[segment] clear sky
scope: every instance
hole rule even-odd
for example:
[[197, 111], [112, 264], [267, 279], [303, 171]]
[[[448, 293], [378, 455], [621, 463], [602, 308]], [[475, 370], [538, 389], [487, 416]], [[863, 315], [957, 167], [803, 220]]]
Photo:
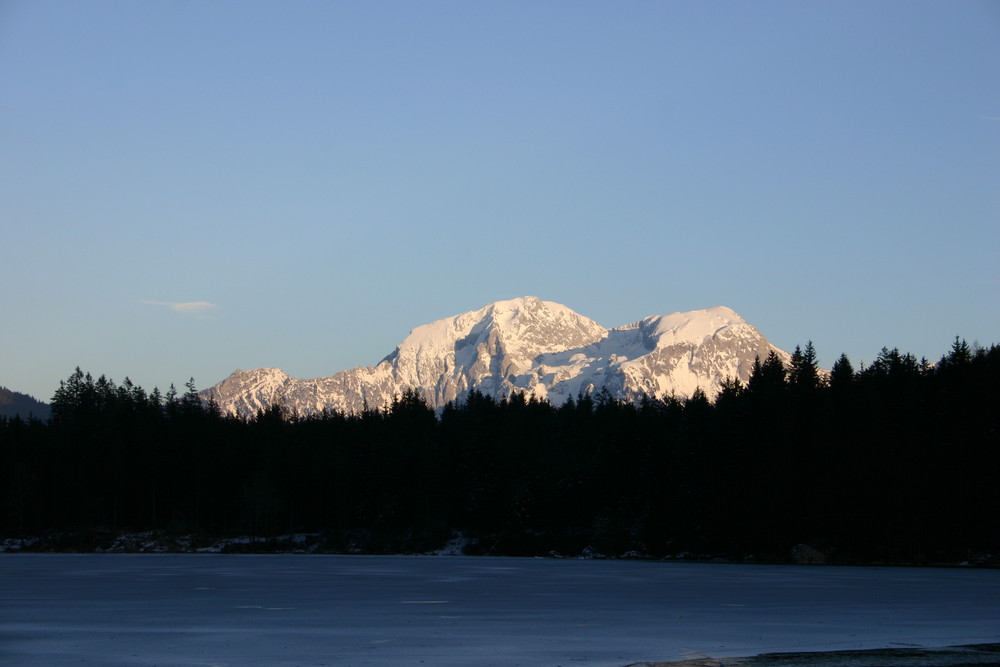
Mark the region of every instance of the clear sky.
[[276, 367], [306, 379], [380, 361], [415, 326], [502, 299], [531, 295], [566, 305], [608, 327], [649, 316], [726, 304], [786, 350], [812, 339], [825, 366], [845, 351], [855, 364], [872, 360], [883, 345], [937, 360], [957, 335], [985, 345], [1000, 341], [1000, 2], [963, 0], [735, 2], [663, 1], [338, 2], [2, 0], [0, 12], [0, 278], [5, 288], [0, 326], [0, 384], [46, 400], [75, 367], [151, 387], [211, 386], [238, 368]]

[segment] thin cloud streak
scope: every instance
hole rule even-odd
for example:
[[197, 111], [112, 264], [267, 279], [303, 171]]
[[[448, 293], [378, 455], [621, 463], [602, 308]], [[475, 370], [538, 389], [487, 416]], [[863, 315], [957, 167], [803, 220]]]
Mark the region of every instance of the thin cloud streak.
[[192, 316], [203, 316], [209, 312], [218, 308], [217, 304], [205, 301], [177, 302], [170, 302], [147, 300], [142, 300], [142, 303], [150, 305], [165, 307], [177, 313]]

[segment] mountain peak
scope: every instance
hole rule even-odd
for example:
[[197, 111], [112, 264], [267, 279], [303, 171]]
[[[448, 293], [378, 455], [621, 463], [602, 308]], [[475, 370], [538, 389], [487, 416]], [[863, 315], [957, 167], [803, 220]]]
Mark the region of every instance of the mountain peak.
[[523, 297], [518, 299], [496, 302], [485, 307], [492, 322], [493, 329], [501, 333], [508, 353], [517, 354], [522, 357], [585, 346], [596, 342], [607, 336], [607, 329], [561, 304], [541, 300], [535, 297]]
[[685, 312], [677, 312], [666, 315], [647, 317], [639, 323], [641, 327], [650, 330], [650, 335], [671, 343], [684, 343], [697, 344], [718, 332], [729, 327], [746, 324], [744, 320], [734, 311], [724, 306], [717, 306], [709, 308]]
[[473, 311], [435, 321], [412, 330], [389, 359], [400, 354], [436, 354], [447, 348], [463, 347], [493, 339], [502, 338], [505, 345], [513, 345], [522, 348], [556, 345], [581, 345], [598, 340], [606, 334], [606, 329], [559, 303], [544, 301], [532, 295], [508, 300], [496, 301]]

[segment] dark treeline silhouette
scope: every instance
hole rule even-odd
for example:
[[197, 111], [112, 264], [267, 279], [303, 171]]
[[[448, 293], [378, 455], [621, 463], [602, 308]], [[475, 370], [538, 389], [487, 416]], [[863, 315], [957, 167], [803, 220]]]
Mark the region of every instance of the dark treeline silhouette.
[[818, 369], [812, 343], [797, 349], [788, 368], [774, 354], [757, 362], [747, 385], [731, 380], [712, 404], [701, 391], [688, 399], [646, 397], [636, 404], [615, 400], [607, 392], [580, 396], [560, 407], [518, 395], [499, 401], [477, 392], [435, 414], [416, 393], [406, 392], [385, 408], [352, 415], [331, 412], [301, 417], [274, 406], [250, 419], [227, 416], [200, 400], [192, 379], [183, 395], [172, 389], [166, 395], [77, 371], [55, 392], [50, 420], [0, 419], [0, 536], [157, 530], [204, 537], [319, 532], [325, 549], [402, 552], [436, 549], [458, 532], [471, 540], [468, 552], [518, 555], [599, 553], [661, 556], [691, 553], [785, 561], [794, 545], [806, 544], [837, 562], [958, 562], [1000, 553], [1000, 346], [975, 350], [957, 338], [949, 353], [934, 365], [885, 348], [869, 366], [857, 369], [842, 355], [828, 374]]

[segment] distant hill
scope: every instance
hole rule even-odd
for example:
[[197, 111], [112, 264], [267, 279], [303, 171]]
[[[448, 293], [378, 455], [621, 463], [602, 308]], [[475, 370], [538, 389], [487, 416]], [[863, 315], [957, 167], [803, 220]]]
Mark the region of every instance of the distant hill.
[[10, 417], [19, 416], [25, 420], [32, 416], [44, 420], [49, 418], [51, 410], [49, 405], [28, 395], [10, 390], [4, 387], [0, 387], [0, 417]]

